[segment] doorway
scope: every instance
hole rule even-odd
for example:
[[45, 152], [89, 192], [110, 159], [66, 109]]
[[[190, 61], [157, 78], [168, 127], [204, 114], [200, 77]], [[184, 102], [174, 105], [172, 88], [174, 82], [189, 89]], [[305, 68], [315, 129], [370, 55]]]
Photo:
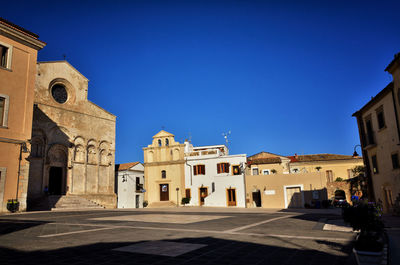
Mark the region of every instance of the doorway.
[[227, 202], [228, 206], [236, 206], [236, 190], [231, 188], [229, 189], [227, 189]]
[[206, 187], [201, 187], [203, 188], [199, 188], [199, 204], [200, 206], [204, 205], [205, 201], [205, 199], [208, 195], [208, 188]]
[[261, 197], [260, 190], [259, 190], [252, 192], [252, 198], [256, 206], [257, 207], [261, 207]]
[[286, 188], [287, 204], [287, 208], [302, 208], [302, 201], [301, 188], [299, 187], [288, 187]]
[[50, 195], [62, 195], [62, 187], [63, 171], [62, 167], [50, 167], [49, 174], [49, 181], [48, 190]]
[[140, 199], [139, 195], [136, 195], [135, 198], [135, 208], [139, 208], [139, 203]]
[[160, 201], [169, 201], [169, 185], [167, 184], [160, 184]]

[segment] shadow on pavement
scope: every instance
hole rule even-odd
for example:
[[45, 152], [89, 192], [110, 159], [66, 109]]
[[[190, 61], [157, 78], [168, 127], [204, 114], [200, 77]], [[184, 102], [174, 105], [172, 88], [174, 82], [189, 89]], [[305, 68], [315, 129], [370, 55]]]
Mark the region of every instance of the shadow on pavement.
[[48, 223], [49, 222], [39, 221], [21, 221], [10, 219], [11, 220], [5, 219], [1, 219], [0, 222], [0, 235], [3, 235], [11, 233], [30, 228]]
[[116, 251], [113, 249], [145, 242], [147, 241], [134, 242], [99, 243], [62, 248], [54, 250], [21, 251], [4, 247], [0, 249], [1, 264], [67, 264], [71, 265], [76, 264], [119, 264], [207, 264], [322, 264], [326, 265], [335, 264], [346, 265], [355, 264], [355, 260], [351, 252], [351, 246], [328, 242], [318, 241], [318, 243], [324, 245], [320, 249], [327, 249], [331, 252], [335, 252], [337, 254], [331, 254], [324, 251], [306, 249], [306, 246], [301, 246], [284, 242], [294, 248], [267, 245], [231, 240], [220, 239], [212, 237], [199, 237], [195, 238], [185, 238], [167, 241], [172, 242], [202, 244], [206, 246], [181, 255], [176, 257]]

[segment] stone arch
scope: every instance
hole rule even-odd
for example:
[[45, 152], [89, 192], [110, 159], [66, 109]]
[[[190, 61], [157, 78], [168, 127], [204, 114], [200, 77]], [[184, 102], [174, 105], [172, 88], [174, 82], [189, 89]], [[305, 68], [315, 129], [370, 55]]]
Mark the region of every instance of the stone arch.
[[83, 145], [79, 144], [77, 145], [75, 145], [74, 154], [74, 161], [77, 162], [84, 163], [85, 161], [85, 149]]
[[47, 161], [50, 166], [59, 166], [61, 167], [66, 166], [68, 158], [68, 149], [65, 145], [59, 144], [53, 144], [49, 149], [47, 155]]
[[50, 146], [50, 147], [47, 153], [47, 166], [45, 182], [45, 186], [47, 186], [51, 194], [56, 194], [58, 195], [65, 194], [66, 190], [66, 178], [68, 155], [68, 149], [65, 145], [59, 144], [54, 144]]
[[179, 158], [180, 154], [179, 149], [175, 148], [173, 151], [173, 160], [179, 160]]
[[93, 145], [88, 145], [87, 148], [87, 163], [90, 164], [97, 164], [97, 154], [96, 147]]
[[48, 136], [50, 144], [51, 143], [55, 143], [62, 144], [67, 146], [70, 144], [69, 139], [71, 138], [70, 136], [70, 132], [65, 127], [59, 126], [55, 124], [55, 125], [51, 127], [48, 131]]
[[81, 136], [76, 136], [74, 140], [74, 145], [80, 145], [85, 146], [85, 139]]
[[96, 149], [98, 145], [97, 146], [97, 141], [96, 140], [92, 138], [93, 139], [89, 139], [87, 143], [87, 146], [90, 146], [91, 145], [95, 147]]
[[99, 146], [99, 160], [101, 165], [109, 165], [111, 161], [111, 159], [110, 144], [106, 141], [101, 141], [100, 145]]
[[147, 162], [153, 162], [154, 160], [154, 152], [152, 151], [148, 151], [147, 156]]
[[46, 144], [46, 136], [43, 130], [39, 129], [34, 129], [32, 133], [31, 147], [31, 151], [30, 156], [33, 157], [40, 158], [44, 157]]

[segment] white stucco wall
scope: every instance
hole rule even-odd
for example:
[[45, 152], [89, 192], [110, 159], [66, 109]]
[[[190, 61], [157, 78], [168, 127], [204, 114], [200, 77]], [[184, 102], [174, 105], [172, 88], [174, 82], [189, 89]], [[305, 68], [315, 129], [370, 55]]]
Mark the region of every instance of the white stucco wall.
[[[139, 197], [139, 208], [143, 208], [144, 194], [140, 192], [136, 192], [136, 178], [139, 177], [140, 179], [140, 184], [144, 184], [144, 171], [123, 170], [118, 172], [118, 189], [117, 193], [118, 199], [117, 208], [136, 208], [136, 195], [140, 196]], [[124, 176], [126, 177], [126, 181], [122, 181]]]
[[[208, 191], [208, 196], [206, 197], [204, 206], [225, 207], [227, 206], [227, 189], [231, 188], [236, 190], [236, 207], [245, 207], [245, 189], [244, 174], [237, 175], [233, 175], [232, 170], [232, 165], [243, 165], [246, 161], [246, 155], [215, 156], [213, 157], [209, 155], [203, 156], [188, 157], [185, 166], [185, 187], [191, 189], [191, 198], [189, 206], [199, 206], [199, 187], [207, 187]], [[225, 173], [217, 174], [217, 163], [230, 163], [229, 173]], [[193, 175], [193, 165], [197, 165], [199, 164], [205, 165], [205, 175]], [[215, 182], [215, 192], [212, 191], [212, 183]]]

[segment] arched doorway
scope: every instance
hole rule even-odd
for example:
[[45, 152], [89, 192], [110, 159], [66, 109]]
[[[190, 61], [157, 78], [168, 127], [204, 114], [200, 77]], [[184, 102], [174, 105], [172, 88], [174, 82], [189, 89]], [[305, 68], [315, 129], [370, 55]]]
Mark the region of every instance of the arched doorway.
[[63, 186], [63, 181], [62, 183], [63, 177], [63, 168], [61, 167], [50, 167], [49, 174], [49, 181], [48, 190], [50, 195], [60, 195], [62, 194]]
[[67, 148], [62, 145], [56, 144], [51, 147], [48, 153], [48, 165], [49, 163], [48, 172], [47, 184], [49, 195], [62, 195], [66, 193], [67, 187], [66, 183], [67, 161]]

